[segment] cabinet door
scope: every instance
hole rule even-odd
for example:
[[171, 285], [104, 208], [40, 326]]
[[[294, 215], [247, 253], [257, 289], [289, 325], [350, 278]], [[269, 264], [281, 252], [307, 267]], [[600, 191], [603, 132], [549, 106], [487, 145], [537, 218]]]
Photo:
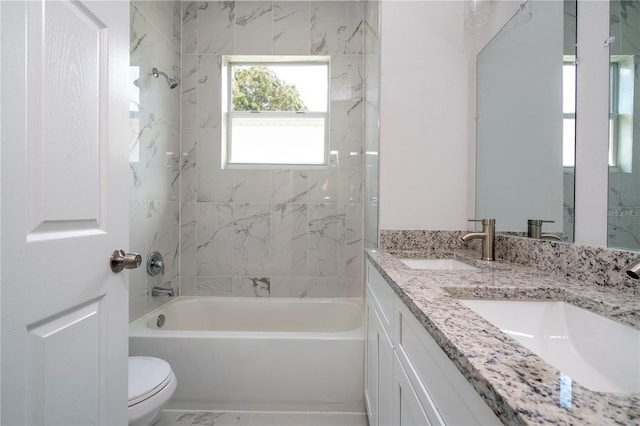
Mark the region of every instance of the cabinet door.
[[370, 426], [378, 426], [378, 360], [379, 334], [377, 330], [377, 326], [375, 310], [370, 302], [369, 295], [367, 293], [366, 314], [366, 319], [367, 335], [365, 343], [365, 397]]
[[367, 321], [365, 395], [367, 406], [370, 426], [388, 426], [392, 424], [393, 388], [393, 348], [391, 340], [387, 334], [373, 304], [366, 303]]
[[379, 329], [378, 370], [378, 417], [380, 426], [388, 426], [393, 424], [393, 393], [394, 353], [392, 341], [387, 334], [379, 317], [378, 318]]
[[394, 384], [393, 407], [393, 420], [391, 424], [399, 426], [429, 426], [442, 424], [433, 412], [430, 417], [425, 411], [405, 372], [398, 359], [394, 357]]
[[375, 307], [382, 324], [388, 335], [392, 337], [393, 329], [393, 310], [395, 294], [393, 290], [382, 276], [371, 263], [370, 261], [367, 261], [367, 282], [368, 298]]

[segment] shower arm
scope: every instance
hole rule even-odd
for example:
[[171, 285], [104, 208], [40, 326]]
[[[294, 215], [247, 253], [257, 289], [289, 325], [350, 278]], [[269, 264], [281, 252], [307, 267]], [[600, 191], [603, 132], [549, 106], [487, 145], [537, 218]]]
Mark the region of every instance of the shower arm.
[[174, 77], [170, 77], [169, 75], [164, 72], [159, 70], [155, 67], [153, 68], [152, 69], [152, 73], [151, 71], [150, 75], [157, 79], [161, 74], [166, 80], [168, 85], [169, 85], [170, 89], [174, 89], [179, 84], [179, 80], [178, 79]]

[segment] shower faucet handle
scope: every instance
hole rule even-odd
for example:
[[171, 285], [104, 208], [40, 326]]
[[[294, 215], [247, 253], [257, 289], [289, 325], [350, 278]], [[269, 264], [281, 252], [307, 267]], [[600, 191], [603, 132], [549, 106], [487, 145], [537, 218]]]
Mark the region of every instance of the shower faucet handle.
[[147, 271], [150, 276], [155, 276], [160, 273], [164, 273], [164, 264], [162, 256], [159, 252], [155, 251], [148, 256], [147, 262]]

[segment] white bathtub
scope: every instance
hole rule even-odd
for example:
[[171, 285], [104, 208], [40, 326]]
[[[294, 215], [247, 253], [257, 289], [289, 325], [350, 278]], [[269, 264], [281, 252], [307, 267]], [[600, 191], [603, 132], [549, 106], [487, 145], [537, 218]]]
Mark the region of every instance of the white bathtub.
[[[168, 408], [191, 410], [316, 411], [364, 412], [363, 385], [364, 336], [363, 303], [357, 299], [232, 298], [218, 297], [180, 297], [130, 324], [130, 354], [154, 356], [164, 359], [170, 363], [177, 377], [178, 386]], [[161, 329], [156, 325], [159, 315], [165, 315], [165, 324]]]

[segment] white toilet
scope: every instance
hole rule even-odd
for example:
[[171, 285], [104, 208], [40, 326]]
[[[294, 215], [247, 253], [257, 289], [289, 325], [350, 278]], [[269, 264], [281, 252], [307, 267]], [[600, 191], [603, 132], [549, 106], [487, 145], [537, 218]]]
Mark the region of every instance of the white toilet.
[[166, 361], [157, 358], [136, 356], [129, 358], [128, 364], [129, 376], [128, 399], [128, 425], [133, 426], [147, 426], [152, 425], [158, 420], [162, 409], [166, 406], [176, 389], [177, 380], [170, 366]]

